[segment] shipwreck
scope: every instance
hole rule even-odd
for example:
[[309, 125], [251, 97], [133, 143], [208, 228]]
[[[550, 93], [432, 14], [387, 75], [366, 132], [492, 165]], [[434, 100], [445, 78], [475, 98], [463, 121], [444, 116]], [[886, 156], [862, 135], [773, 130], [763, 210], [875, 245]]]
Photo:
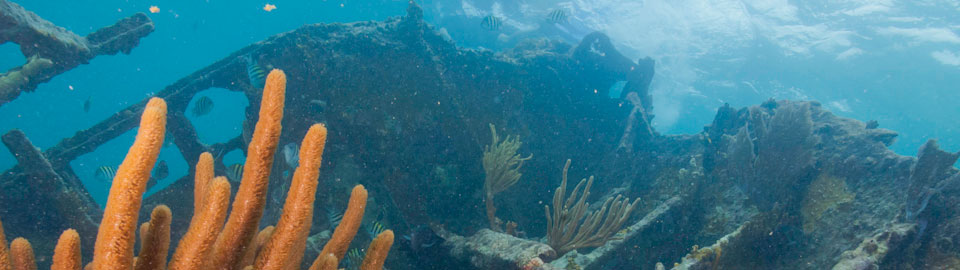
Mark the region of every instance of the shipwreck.
[[[342, 195], [359, 183], [371, 192], [367, 213], [379, 213], [383, 224], [402, 235], [429, 228], [441, 241], [426, 248], [400, 243], [393, 246], [385, 264], [391, 269], [704, 269], [892, 269], [951, 267], [960, 259], [958, 170], [953, 167], [960, 154], [944, 152], [931, 140], [913, 157], [899, 156], [887, 148], [898, 135], [875, 124], [835, 116], [814, 101], [773, 100], [746, 108], [720, 107], [713, 122], [695, 135], [662, 135], [652, 127], [650, 83], [654, 75], [654, 60], [624, 58], [603, 33], [593, 33], [574, 45], [543, 39], [526, 41], [504, 52], [460, 48], [423, 21], [422, 9], [411, 2], [406, 15], [382, 21], [306, 25], [250, 45], [155, 92], [167, 102], [167, 130], [184, 160], [191, 166], [188, 174], [144, 201], [139, 222], [146, 221], [155, 207], [164, 203], [172, 212], [170, 230], [176, 240], [186, 232], [193, 210], [195, 163], [204, 154], [248, 150], [264, 91], [248, 79], [247, 59], [286, 72], [285, 115], [278, 145], [299, 141], [317, 121], [330, 127], [315, 200], [319, 204], [347, 206]], [[59, 234], [67, 227], [78, 230], [85, 260], [93, 257], [93, 239], [103, 214], [72, 170], [69, 162], [136, 127], [150, 99], [145, 99], [45, 150], [36, 149], [21, 130], [4, 131], [3, 141], [19, 163], [0, 175], [0, 216], [7, 236], [23, 236], [36, 243], [38, 261], [47, 261]], [[561, 255], [541, 237], [549, 234], [544, 209], [561, 179], [561, 169], [568, 158], [576, 164], [569, 173], [573, 178], [597, 177], [587, 201], [598, 202], [621, 196], [638, 199], [621, 230], [595, 247], [573, 247]], [[34, 71], [29, 63], [15, 71], [32, 79], [5, 87], [5, 102], [49, 78], [100, 53], [126, 51], [152, 27], [148, 19], [135, 15], [110, 28], [109, 33], [123, 33], [113, 44], [88, 35], [72, 57], [59, 52], [32, 52], [34, 60], [73, 57], [70, 62], [53, 61]], [[195, 95], [212, 87], [243, 93], [249, 101], [241, 134], [230, 140], [206, 146], [184, 113]], [[522, 152], [534, 154], [523, 162], [520, 180], [494, 192], [513, 196], [484, 195], [482, 156], [491, 130], [515, 135], [523, 140]], [[304, 258], [316, 257], [334, 226], [322, 211], [312, 211], [314, 224], [305, 241]], [[263, 225], [279, 221], [284, 193], [267, 192]], [[274, 162], [268, 190], [285, 190], [284, 162]], [[1, 0], [0, 27], [23, 22], [10, 12], [16, 4]], [[27, 40], [34, 31], [0, 31], [0, 41]], [[211, 157], [215, 175], [224, 175], [226, 168], [218, 154]], [[361, 230], [359, 238], [376, 238]], [[610, 93], [619, 83], [623, 93]], [[497, 219], [510, 220], [503, 229]]]

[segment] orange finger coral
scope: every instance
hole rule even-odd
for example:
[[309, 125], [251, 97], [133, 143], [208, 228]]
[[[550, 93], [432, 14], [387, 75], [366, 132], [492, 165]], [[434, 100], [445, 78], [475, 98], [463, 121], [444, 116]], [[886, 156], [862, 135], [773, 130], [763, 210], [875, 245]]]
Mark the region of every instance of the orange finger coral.
[[[138, 258], [133, 257], [137, 217], [146, 183], [158, 154], [165, 130], [166, 105], [162, 99], [152, 98], [144, 109], [136, 139], [114, 179], [95, 246], [93, 262], [83, 268], [101, 270], [160, 269], [182, 270], [205, 269], [297, 269], [300, 263], [313, 213], [313, 206], [327, 130], [320, 124], [312, 126], [303, 140], [300, 155], [300, 165], [294, 174], [292, 186], [277, 227], [262, 230], [253, 242], [263, 211], [268, 178], [280, 131], [286, 78], [280, 70], [274, 70], [268, 78], [261, 105], [260, 118], [250, 144], [243, 178], [229, 219], [226, 223], [230, 193], [230, 183], [223, 176], [214, 178], [213, 159], [209, 153], [202, 154], [196, 166], [194, 198], [194, 214], [187, 231], [170, 261], [169, 266], [165, 266], [172, 213], [166, 206], [159, 206], [153, 211], [150, 222], [144, 224], [141, 234], [141, 252]], [[335, 269], [360, 226], [368, 194], [363, 185], [357, 185], [352, 191], [348, 207], [339, 226], [310, 269], [319, 270]], [[10, 270], [15, 264], [18, 269], [36, 269], [29, 243], [23, 238], [16, 239], [11, 250], [7, 251], [3, 229], [0, 223], [0, 270]], [[52, 270], [79, 270], [81, 265], [79, 236], [76, 231], [68, 230], [62, 234], [55, 251]], [[363, 269], [380, 269], [393, 241], [393, 231], [384, 231], [372, 243]]]
[[[212, 155], [208, 152], [204, 152], [200, 156], [195, 168], [194, 203], [194, 211], [198, 211], [203, 208], [204, 199], [207, 193], [206, 189], [211, 183], [214, 177], [214, 160]], [[195, 214], [194, 217], [199, 216]]]
[[167, 107], [163, 99], [153, 97], [147, 104], [141, 117], [140, 127], [133, 145], [117, 171], [112, 184], [100, 226], [94, 251], [94, 267], [100, 270], [127, 270], [132, 268], [136, 226], [138, 213], [146, 184], [158, 155], [164, 138]]
[[254, 268], [264, 270], [283, 270], [300, 264], [312, 220], [313, 206], [315, 198], [315, 193], [318, 183], [319, 169], [326, 140], [327, 130], [323, 125], [317, 124], [310, 128], [303, 140], [299, 155], [299, 165], [293, 176], [291, 185], [283, 209], [283, 213], [272, 236], [257, 259]]
[[25, 238], [16, 238], [11, 243], [10, 254], [14, 270], [37, 270], [37, 267], [33, 250], [31, 244]]
[[[230, 185], [227, 179], [221, 176], [214, 179], [212, 184], [206, 189], [207, 193], [200, 196], [206, 198], [202, 208], [194, 210], [195, 214], [186, 233], [181, 240], [168, 268], [174, 270], [181, 270], [200, 269], [212, 249], [213, 244], [222, 225], [225, 219], [230, 195]], [[201, 156], [201, 162], [203, 162], [203, 156]]]
[[244, 255], [242, 265], [248, 266], [252, 268], [256, 257], [272, 236], [275, 229], [275, 226], [267, 226], [258, 233], [254, 240], [248, 248]]
[[312, 265], [320, 264], [321, 255], [330, 253], [335, 255], [338, 260], [342, 260], [348, 249], [350, 242], [354, 237], [361, 224], [365, 208], [368, 195], [366, 190], [363, 185], [356, 185], [352, 191], [348, 205], [340, 223], [335, 230], [331, 238], [324, 247], [317, 259]]
[[79, 270], [82, 266], [80, 248], [80, 237], [76, 230], [68, 229], [62, 233], [55, 248], [51, 270]]
[[150, 221], [141, 227], [141, 247], [137, 262], [135, 265], [135, 270], [162, 270], [166, 269], [166, 260], [168, 253], [170, 238], [170, 225], [172, 217], [171, 209], [164, 205], [158, 205], [152, 212]]
[[378, 235], [371, 243], [368, 249], [367, 254], [361, 264], [360, 270], [378, 270], [382, 269], [385, 259], [394, 240], [394, 234], [392, 230], [386, 230]]
[[323, 254], [319, 256], [316, 261], [308, 270], [337, 270], [338, 261], [335, 255], [329, 253], [327, 254]]
[[245, 249], [258, 231], [259, 222], [262, 217], [268, 183], [275, 151], [279, 140], [284, 103], [286, 80], [285, 73], [275, 68], [268, 75], [265, 84], [258, 121], [255, 126], [253, 136], [248, 146], [247, 157], [243, 172], [242, 180], [226, 224], [215, 244], [212, 260], [211, 269], [235, 269], [240, 268], [240, 263]]
[[8, 250], [7, 249], [7, 243], [3, 229], [2, 222], [0, 222], [0, 270], [11, 270], [12, 265], [11, 264]]

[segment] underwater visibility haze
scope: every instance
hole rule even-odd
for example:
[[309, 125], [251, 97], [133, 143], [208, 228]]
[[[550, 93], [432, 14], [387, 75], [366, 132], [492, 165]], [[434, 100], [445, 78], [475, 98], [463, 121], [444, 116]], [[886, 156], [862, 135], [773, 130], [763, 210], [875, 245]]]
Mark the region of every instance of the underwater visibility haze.
[[960, 0], [819, 0], [563, 0], [356, 0], [118, 1], [0, 0], [0, 132], [6, 154], [0, 161], [0, 269], [46, 269], [558, 269], [960, 269], [960, 117]]

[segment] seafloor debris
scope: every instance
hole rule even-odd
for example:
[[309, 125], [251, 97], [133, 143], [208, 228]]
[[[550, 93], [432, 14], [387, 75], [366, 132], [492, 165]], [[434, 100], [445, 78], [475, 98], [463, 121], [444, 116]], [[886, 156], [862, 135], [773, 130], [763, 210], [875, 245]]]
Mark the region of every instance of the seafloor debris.
[[[885, 259], [889, 259], [888, 255], [902, 255], [907, 249], [916, 237], [917, 231], [917, 225], [912, 223], [896, 223], [869, 238], [864, 239], [856, 249], [843, 252], [840, 261], [831, 268], [834, 270], [852, 270], [875, 269], [881, 269], [880, 265], [884, 265]], [[948, 265], [930, 265], [931, 267], [946, 266]], [[906, 269], [904, 268], [894, 267], [890, 269]], [[895, 258], [892, 260], [899, 260], [899, 258]], [[886, 266], [892, 266], [892, 263]]]
[[79, 36], [46, 20], [14, 3], [7, 0], [0, 0], [0, 44], [11, 42], [19, 44], [23, 54], [28, 60], [24, 65], [14, 68], [0, 75], [0, 105], [12, 101], [22, 92], [33, 91], [37, 85], [46, 81], [81, 64], [86, 64], [91, 59], [99, 55], [108, 55], [120, 52], [129, 54], [132, 48], [138, 45], [140, 39], [153, 31], [154, 27], [152, 21], [142, 12], [123, 19], [111, 26], [102, 28], [84, 37]]
[[550, 261], [556, 258], [556, 252], [546, 244], [539, 242], [515, 237], [504, 233], [500, 233], [487, 229], [482, 229], [470, 237], [463, 237], [441, 229], [437, 229], [439, 236], [445, 239], [443, 246], [449, 250], [449, 255], [460, 260], [463, 267], [469, 266], [479, 269], [537, 269], [545, 265], [545, 261]]

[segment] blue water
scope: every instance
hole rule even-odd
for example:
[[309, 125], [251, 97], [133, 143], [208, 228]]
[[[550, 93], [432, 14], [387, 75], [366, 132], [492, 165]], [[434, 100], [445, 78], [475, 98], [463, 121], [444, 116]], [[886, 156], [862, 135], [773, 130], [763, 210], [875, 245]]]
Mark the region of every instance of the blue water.
[[[403, 14], [407, 4], [403, 1], [388, 1], [381, 3], [353, 4], [340, 1], [320, 1], [276, 2], [278, 8], [268, 13], [263, 10], [264, 1], [14, 1], [46, 19], [79, 35], [85, 35], [137, 12], [147, 12], [155, 25], [155, 31], [143, 39], [130, 55], [98, 56], [87, 64], [66, 72], [39, 86], [35, 92], [22, 94], [16, 101], [0, 106], [0, 130], [22, 129], [36, 146], [45, 149], [80, 130], [90, 127], [131, 104], [137, 102], [179, 79], [224, 57], [238, 49], [276, 34], [292, 30], [304, 24], [377, 20]], [[210, 144], [226, 141], [239, 133], [246, 101], [242, 94], [223, 91], [209, 90], [202, 93], [218, 99], [213, 111], [202, 117], [187, 116], [196, 124], [202, 142]], [[133, 141], [135, 129], [71, 163], [99, 204], [104, 205], [109, 186], [94, 177], [94, 170], [101, 165], [117, 166]], [[186, 174], [187, 166], [174, 147], [165, 147], [159, 160], [168, 160], [170, 171], [167, 181], [177, 179]], [[4, 70], [22, 64], [23, 58], [15, 44], [7, 43], [0, 47], [0, 69]], [[7, 170], [16, 162], [4, 145], [0, 160], [0, 168]], [[234, 152], [224, 163], [240, 162], [243, 158]], [[87, 114], [83, 110], [83, 103], [89, 98], [92, 106]], [[156, 5], [162, 10], [155, 14], [148, 13], [151, 5]], [[157, 188], [165, 186], [161, 181]]]
[[[547, 36], [572, 41], [595, 29], [607, 33], [625, 55], [633, 59], [649, 56], [657, 60], [657, 71], [652, 87], [656, 130], [667, 134], [696, 133], [712, 120], [716, 108], [726, 103], [739, 107], [757, 104], [769, 98], [817, 100], [838, 115], [864, 120], [878, 120], [881, 127], [897, 131], [901, 135], [891, 149], [901, 154], [914, 155], [918, 147], [929, 138], [938, 138], [942, 147], [955, 152], [960, 146], [960, 68], [960, 1], [853, 1], [673, 0], [476, 1], [431, 1], [422, 2], [427, 20], [447, 32], [456, 43], [473, 48], [505, 49], [523, 37]], [[377, 20], [403, 14], [407, 1], [254, 1], [242, 0], [114, 1], [20, 0], [16, 2], [52, 22], [82, 36], [136, 12], [148, 12], [150, 5], [157, 5], [161, 12], [149, 15], [157, 27], [128, 55], [102, 56], [61, 75], [0, 108], [0, 131], [22, 128], [37, 147], [45, 149], [191, 73], [247, 45], [304, 24]], [[199, 124], [202, 142], [213, 143], [235, 136], [246, 100], [213, 90], [208, 95], [220, 97], [211, 117], [235, 115], [235, 119]], [[132, 140], [132, 132], [75, 161], [80, 177], [92, 177], [92, 168], [106, 164], [116, 164]], [[543, 15], [559, 6], [570, 10], [571, 22], [562, 28], [543, 28]], [[24, 60], [13, 44], [0, 45], [0, 70], [16, 66]], [[171, 180], [185, 174], [186, 165], [170, 147], [160, 157], [171, 160]], [[504, 18], [504, 30], [497, 32], [484, 31], [478, 22], [489, 13]], [[101, 199], [106, 186], [97, 187], [94, 181], [85, 179], [95, 197]], [[7, 169], [15, 163], [11, 155], [0, 154], [0, 168]], [[92, 106], [88, 113], [82, 111], [82, 103], [90, 98]], [[268, 2], [278, 7], [269, 13], [261, 8]]]

